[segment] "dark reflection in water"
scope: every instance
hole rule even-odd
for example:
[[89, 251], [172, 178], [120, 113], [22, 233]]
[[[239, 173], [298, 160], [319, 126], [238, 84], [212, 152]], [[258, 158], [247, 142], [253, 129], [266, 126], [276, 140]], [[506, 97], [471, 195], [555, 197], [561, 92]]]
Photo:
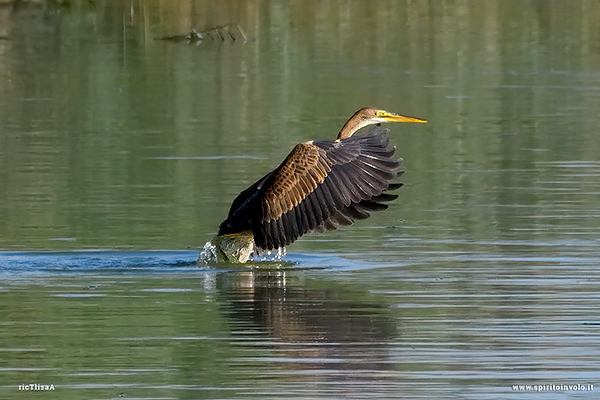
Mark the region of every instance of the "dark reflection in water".
[[[359, 267], [350, 258], [289, 254], [285, 263], [254, 263], [246, 267], [217, 266], [195, 267], [198, 252], [134, 252], [4, 253], [0, 256], [2, 269], [0, 334], [4, 364], [0, 371], [4, 385], [0, 389], [4, 399], [19, 396], [18, 385], [27, 382], [53, 383], [58, 389], [47, 398], [111, 398], [121, 396], [140, 398], [260, 398], [323, 397], [362, 398], [371, 396], [424, 398], [452, 396], [457, 390], [474, 398], [510, 397], [512, 384], [567, 382], [571, 384], [594, 384], [598, 370], [598, 282], [595, 274], [600, 255], [592, 243], [445, 243], [421, 240], [408, 245], [403, 267], [390, 260]], [[441, 249], [448, 244], [461, 250]]]
[[335, 364], [335, 369], [393, 369], [393, 365], [385, 363], [387, 341], [397, 336], [396, 323], [383, 304], [361, 302], [362, 293], [327, 284], [322, 287], [301, 286], [294, 275], [283, 271], [248, 271], [220, 275], [217, 279], [217, 286], [224, 295], [225, 304], [229, 304], [228, 313], [232, 321], [232, 334], [246, 336], [249, 331], [257, 330], [265, 333], [274, 340], [281, 342], [280, 355], [274, 358], [279, 362], [287, 364], [287, 368], [294, 369], [294, 363], [311, 364], [313, 368], [332, 368], [331, 364]]

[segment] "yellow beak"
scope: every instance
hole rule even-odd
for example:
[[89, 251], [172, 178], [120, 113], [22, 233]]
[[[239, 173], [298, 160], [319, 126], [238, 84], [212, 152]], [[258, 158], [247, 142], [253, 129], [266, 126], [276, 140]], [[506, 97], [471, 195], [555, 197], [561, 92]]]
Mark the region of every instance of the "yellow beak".
[[427, 123], [427, 121], [423, 119], [418, 118], [409, 116], [405, 116], [393, 113], [383, 110], [378, 110], [376, 113], [377, 117], [375, 118], [381, 120], [381, 122], [408, 122], [423, 123]]

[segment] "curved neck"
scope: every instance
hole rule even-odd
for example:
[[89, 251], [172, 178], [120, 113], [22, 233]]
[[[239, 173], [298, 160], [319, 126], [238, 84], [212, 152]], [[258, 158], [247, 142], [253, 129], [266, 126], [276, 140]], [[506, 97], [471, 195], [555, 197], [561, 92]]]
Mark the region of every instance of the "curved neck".
[[343, 139], [350, 137], [358, 130], [364, 127], [373, 123], [359, 115], [358, 116], [358, 111], [346, 122], [340, 131], [337, 137], [338, 140]]

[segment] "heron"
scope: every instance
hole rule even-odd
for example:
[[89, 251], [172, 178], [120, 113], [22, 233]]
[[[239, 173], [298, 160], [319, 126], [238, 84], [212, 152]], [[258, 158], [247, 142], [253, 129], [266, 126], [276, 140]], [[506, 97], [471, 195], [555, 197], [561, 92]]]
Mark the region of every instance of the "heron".
[[[233, 201], [227, 217], [220, 225], [217, 236], [211, 241], [218, 260], [244, 264], [252, 256], [265, 251], [281, 250], [305, 234], [337, 229], [341, 226], [351, 225], [354, 221], [368, 218], [371, 212], [388, 209], [387, 203], [398, 197], [388, 192], [399, 188], [403, 183], [393, 183], [394, 178], [401, 175], [402, 158], [394, 158], [395, 147], [389, 147], [389, 130], [381, 127], [380, 123], [395, 122], [408, 122], [427, 123], [424, 119], [402, 115], [370, 107], [364, 107], [354, 113], [343, 126], [335, 140], [312, 140], [297, 144], [281, 164], [238, 195]], [[364, 133], [354, 134], [360, 129], [372, 125], [376, 125]]]

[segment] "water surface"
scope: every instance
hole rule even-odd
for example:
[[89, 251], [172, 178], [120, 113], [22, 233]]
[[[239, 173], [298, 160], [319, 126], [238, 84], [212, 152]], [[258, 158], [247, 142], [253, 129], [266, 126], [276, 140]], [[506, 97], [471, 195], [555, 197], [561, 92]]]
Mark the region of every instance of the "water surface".
[[[18, 386], [33, 383], [55, 386], [55, 390], [34, 395], [55, 399], [108, 398], [413, 398], [534, 399], [593, 398], [599, 389], [600, 259], [600, 69], [600, 10], [597, 1], [506, 1], [478, 2], [342, 2], [114, 2], [108, 4], [72, 2], [66, 7], [0, 6], [0, 398], [28, 398]], [[391, 141], [406, 164], [398, 200], [387, 211], [343, 230], [303, 238], [291, 246], [282, 262], [254, 262], [247, 266], [195, 265], [203, 244], [214, 235], [234, 196], [278, 164], [298, 141], [333, 137], [356, 108], [374, 106], [427, 119], [429, 124], [391, 125]], [[154, 39], [229, 24], [242, 25], [249, 40], [209, 40], [192, 44]], [[582, 385], [538, 390], [524, 385]]]

